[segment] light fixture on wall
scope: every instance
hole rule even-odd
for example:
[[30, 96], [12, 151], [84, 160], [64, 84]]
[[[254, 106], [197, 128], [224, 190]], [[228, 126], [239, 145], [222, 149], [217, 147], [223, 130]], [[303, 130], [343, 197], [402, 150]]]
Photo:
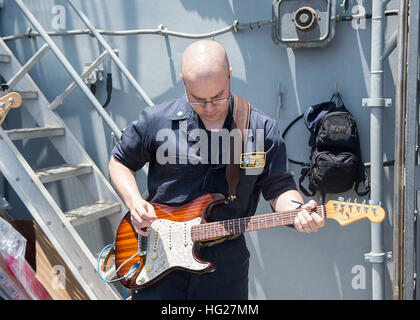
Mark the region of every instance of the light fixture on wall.
[[302, 47], [317, 47], [326, 46], [334, 36], [335, 32], [335, 24], [336, 6], [335, 1], [327, 0], [309, 0], [305, 1], [299, 0], [274, 0], [272, 4], [272, 16], [273, 20], [272, 27], [272, 38], [275, 43], [287, 47], [297, 48]]

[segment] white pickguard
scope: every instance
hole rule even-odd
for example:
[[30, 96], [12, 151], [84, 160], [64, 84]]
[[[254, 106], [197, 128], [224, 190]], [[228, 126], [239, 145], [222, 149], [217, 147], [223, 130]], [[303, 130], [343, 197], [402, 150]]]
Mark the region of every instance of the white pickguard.
[[146, 261], [136, 280], [136, 285], [142, 285], [157, 277], [170, 268], [176, 267], [180, 267], [195, 271], [200, 271], [206, 269], [210, 264], [197, 261], [193, 255], [193, 242], [191, 238], [191, 227], [201, 223], [201, 218], [197, 218], [186, 222], [176, 222], [164, 219], [158, 219], [153, 222], [148, 230], [149, 234], [148, 239]]

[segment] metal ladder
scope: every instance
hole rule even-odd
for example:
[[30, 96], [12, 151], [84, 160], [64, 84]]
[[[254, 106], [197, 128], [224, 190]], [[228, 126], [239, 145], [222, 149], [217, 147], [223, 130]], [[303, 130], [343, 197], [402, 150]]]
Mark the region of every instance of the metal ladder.
[[[84, 223], [104, 217], [108, 218], [114, 232], [127, 209], [116, 192], [60, 117], [54, 111], [78, 85], [109, 126], [117, 138], [121, 138], [121, 132], [83, 81], [101, 63], [109, 56], [114, 60], [119, 68], [127, 77], [149, 106], [153, 104], [122, 63], [115, 53], [93, 27], [85, 15], [68, 0], [70, 4], [100, 42], [105, 50], [91, 66], [80, 77], [40, 24], [21, 0], [14, 0], [24, 14], [44, 39], [46, 43], [22, 66], [4, 42], [0, 38], [0, 73], [7, 82], [10, 91], [19, 92], [24, 100], [23, 105], [36, 123], [38, 127], [6, 130], [0, 127], [0, 170], [21, 199], [76, 278], [90, 299], [120, 299], [118, 292], [99, 277], [96, 270], [96, 259], [77, 232], [74, 227]], [[53, 52], [74, 80], [63, 93], [50, 103], [27, 73], [49, 50]], [[41, 138], [47, 137], [64, 160], [66, 164], [34, 171], [14, 144], [13, 140]], [[59, 180], [76, 176], [94, 200], [94, 203], [64, 213], [43, 184]]]

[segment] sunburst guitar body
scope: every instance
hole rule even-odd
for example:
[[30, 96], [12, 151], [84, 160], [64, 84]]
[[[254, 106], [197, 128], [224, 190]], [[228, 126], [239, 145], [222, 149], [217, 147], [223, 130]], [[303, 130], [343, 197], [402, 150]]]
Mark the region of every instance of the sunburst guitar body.
[[118, 277], [123, 277], [127, 274], [131, 275], [120, 281], [124, 286], [132, 289], [136, 289], [148, 286], [174, 270], [181, 269], [199, 273], [214, 271], [214, 264], [203, 261], [198, 257], [198, 250], [191, 234], [191, 228], [204, 223], [213, 205], [225, 202], [225, 197], [220, 194], [206, 194], [182, 206], [174, 207], [152, 202], [157, 218], [148, 229], [148, 237], [140, 236], [131, 224], [130, 213], [126, 214], [119, 226], [116, 237], [115, 246], [115, 260]]

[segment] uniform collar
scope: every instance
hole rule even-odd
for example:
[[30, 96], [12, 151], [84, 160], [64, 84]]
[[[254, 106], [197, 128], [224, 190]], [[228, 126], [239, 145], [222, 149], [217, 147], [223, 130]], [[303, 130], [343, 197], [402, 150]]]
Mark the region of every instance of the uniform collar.
[[186, 95], [184, 94], [183, 96], [179, 98], [174, 110], [172, 114], [170, 114], [170, 120], [181, 121], [179, 120], [184, 120], [190, 118], [193, 113], [192, 107], [191, 106], [187, 101]]

